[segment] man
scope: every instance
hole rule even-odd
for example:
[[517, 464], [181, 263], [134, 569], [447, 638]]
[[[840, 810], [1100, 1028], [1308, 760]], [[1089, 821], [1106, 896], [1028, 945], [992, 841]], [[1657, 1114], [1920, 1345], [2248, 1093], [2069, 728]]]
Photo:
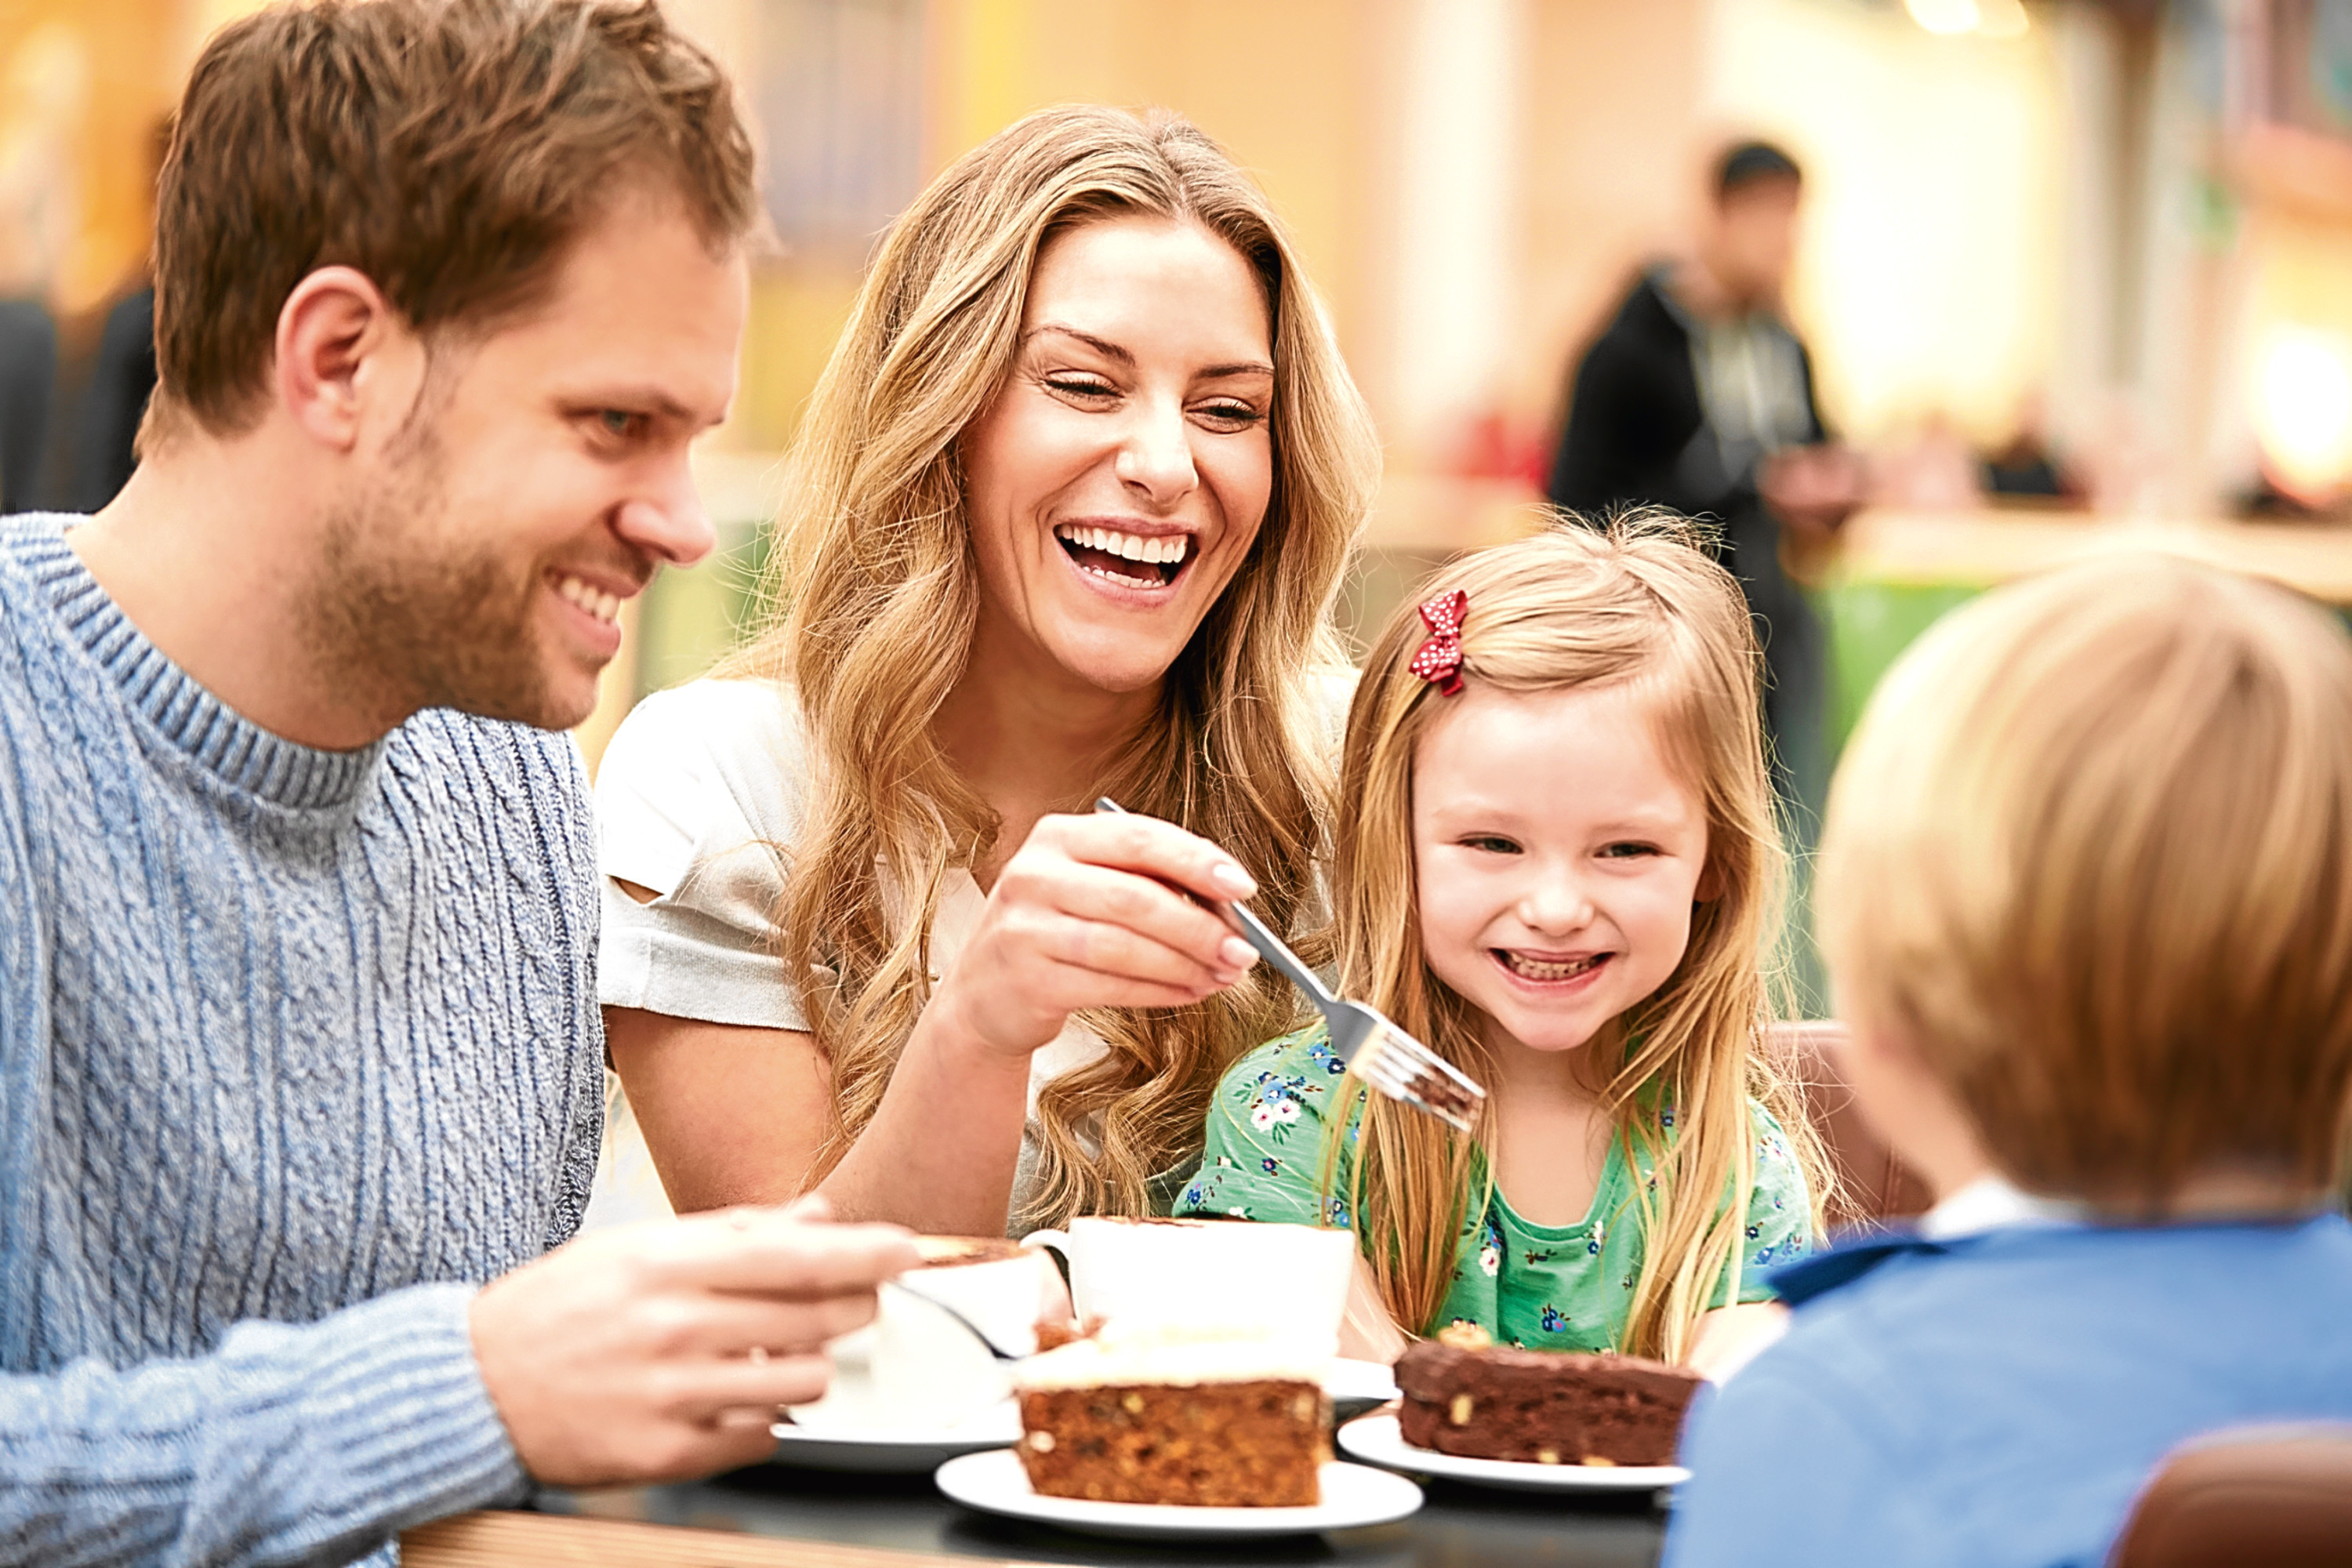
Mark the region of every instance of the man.
[[1692, 258], [1648, 269], [1579, 363], [1548, 489], [1555, 504], [1594, 514], [1620, 505], [1655, 504], [1720, 523], [1724, 563], [1742, 583], [1766, 649], [1768, 722], [1782, 793], [1791, 800], [1797, 841], [1809, 845], [1824, 791], [1822, 637], [1804, 597], [1782, 566], [1783, 542], [1798, 554], [1825, 540], [1861, 499], [1858, 464], [1826, 441], [1806, 349], [1782, 319], [1782, 294], [1792, 260], [1802, 176], [1792, 158], [1767, 142], [1747, 142], [1730, 149], [1717, 164], [1711, 208]]
[[583, 1206], [602, 1126], [592, 837], [577, 752], [556, 733], [589, 711], [620, 602], [712, 542], [688, 479], [687, 445], [730, 399], [753, 204], [749, 145], [720, 73], [645, 0], [326, 0], [256, 15], [217, 35], [194, 69], [159, 190], [156, 395], [134, 478], [95, 520], [13, 519], [0, 529], [0, 1560], [336, 1562], [375, 1551], [408, 1524], [518, 1495], [528, 1479], [578, 1484], [698, 1474], [766, 1453], [773, 1409], [822, 1388], [821, 1342], [871, 1315], [874, 1283], [913, 1261], [903, 1234], [752, 1210], [563, 1243]]

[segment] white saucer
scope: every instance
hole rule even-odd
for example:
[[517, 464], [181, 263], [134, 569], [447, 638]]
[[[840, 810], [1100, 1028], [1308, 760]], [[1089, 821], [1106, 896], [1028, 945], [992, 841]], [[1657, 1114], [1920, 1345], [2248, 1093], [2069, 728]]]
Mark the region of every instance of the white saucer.
[[778, 1447], [768, 1462], [793, 1468], [841, 1472], [902, 1474], [923, 1474], [957, 1457], [990, 1449], [1008, 1448], [1023, 1435], [1017, 1404], [1009, 1399], [971, 1419], [950, 1427], [894, 1429], [826, 1428], [818, 1431], [781, 1421], [772, 1427]]
[[1337, 1357], [1326, 1368], [1320, 1378], [1328, 1395], [1336, 1403], [1380, 1405], [1400, 1397], [1391, 1367], [1382, 1363]]
[[1267, 1537], [1385, 1524], [1412, 1514], [1423, 1503], [1420, 1489], [1402, 1477], [1356, 1465], [1329, 1461], [1319, 1468], [1322, 1502], [1315, 1507], [1194, 1507], [1108, 1502], [1039, 1495], [1033, 1491], [1017, 1452], [1002, 1450], [967, 1455], [941, 1465], [934, 1479], [941, 1491], [955, 1501], [986, 1513], [1049, 1523], [1083, 1533], [1142, 1540], [1202, 1540]]
[[1689, 1479], [1690, 1472], [1683, 1467], [1612, 1467], [1507, 1461], [1453, 1456], [1408, 1445], [1402, 1437], [1399, 1418], [1392, 1414], [1367, 1415], [1339, 1427], [1337, 1436], [1339, 1447], [1354, 1458], [1387, 1468], [1507, 1489], [1542, 1492], [1640, 1491], [1673, 1487]]

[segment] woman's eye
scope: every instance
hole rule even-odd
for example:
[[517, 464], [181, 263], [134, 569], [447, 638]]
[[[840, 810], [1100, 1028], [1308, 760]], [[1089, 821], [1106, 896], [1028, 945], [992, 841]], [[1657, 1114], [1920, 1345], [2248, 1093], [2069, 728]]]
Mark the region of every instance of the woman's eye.
[[1045, 377], [1045, 383], [1049, 389], [1062, 395], [1087, 400], [1100, 401], [1116, 395], [1116, 389], [1099, 379], [1084, 376], [1059, 375]]
[[646, 416], [628, 411], [614, 409], [605, 409], [599, 412], [597, 417], [602, 432], [616, 438], [626, 439], [643, 432]]
[[1246, 404], [1222, 402], [1205, 405], [1196, 410], [1196, 416], [1215, 428], [1234, 432], [1247, 429], [1262, 422], [1265, 416], [1255, 408]]

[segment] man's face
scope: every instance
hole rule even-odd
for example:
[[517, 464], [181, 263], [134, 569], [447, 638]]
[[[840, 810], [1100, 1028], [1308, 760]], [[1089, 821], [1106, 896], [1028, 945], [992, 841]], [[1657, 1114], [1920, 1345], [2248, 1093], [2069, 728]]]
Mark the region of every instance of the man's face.
[[1709, 263], [1724, 288], [1745, 306], [1764, 306], [1778, 302], [1787, 281], [1794, 258], [1801, 187], [1795, 179], [1767, 176], [1739, 184], [1717, 201], [1708, 253]]
[[543, 302], [478, 338], [437, 338], [415, 407], [404, 426], [361, 457], [352, 496], [331, 521], [314, 605], [318, 642], [360, 699], [400, 714], [436, 706], [558, 729], [580, 722], [594, 707], [599, 672], [619, 648], [618, 605], [645, 586], [660, 563], [691, 563], [714, 542], [688, 469], [689, 441], [722, 418], [732, 395], [747, 285], [741, 256], [714, 257], [675, 201], [628, 193], [571, 247]]

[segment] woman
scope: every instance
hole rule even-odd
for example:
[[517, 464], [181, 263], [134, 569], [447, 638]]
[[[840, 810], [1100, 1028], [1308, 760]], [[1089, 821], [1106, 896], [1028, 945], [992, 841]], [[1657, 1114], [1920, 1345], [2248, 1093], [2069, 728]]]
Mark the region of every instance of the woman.
[[[1209, 1094], [1226, 1063], [1286, 1026], [1297, 1003], [1195, 899], [1247, 896], [1278, 926], [1295, 926], [1310, 901], [1346, 677], [1328, 611], [1378, 477], [1375, 438], [1282, 230], [1261, 195], [1209, 140], [1184, 121], [1076, 107], [1031, 115], [955, 163], [893, 227], [813, 400], [798, 448], [773, 587], [782, 623], [714, 678], [647, 700], [614, 740], [599, 785], [609, 892], [603, 984], [611, 1056], [677, 1207], [778, 1200], [819, 1184], [841, 1212], [953, 1232], [1019, 1230], [1082, 1212], [1156, 1213], [1196, 1156]], [[1158, 821], [1079, 816], [1102, 793]]]

